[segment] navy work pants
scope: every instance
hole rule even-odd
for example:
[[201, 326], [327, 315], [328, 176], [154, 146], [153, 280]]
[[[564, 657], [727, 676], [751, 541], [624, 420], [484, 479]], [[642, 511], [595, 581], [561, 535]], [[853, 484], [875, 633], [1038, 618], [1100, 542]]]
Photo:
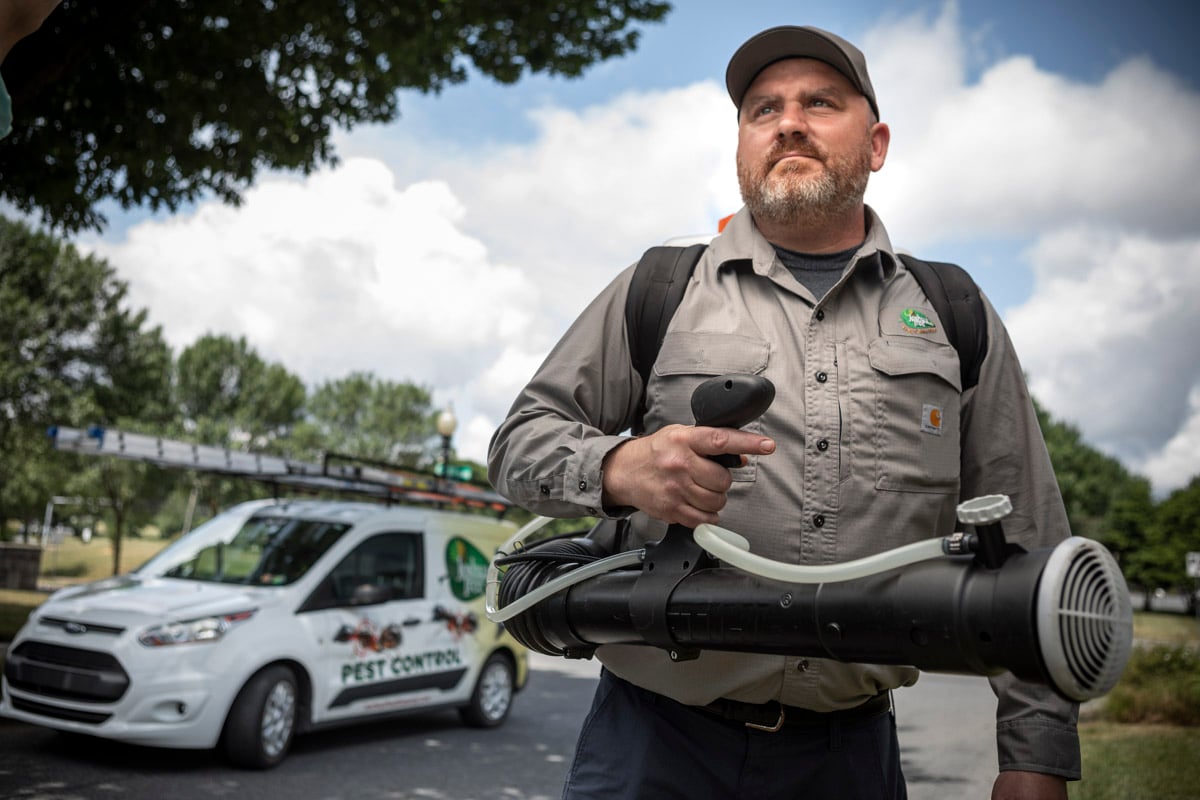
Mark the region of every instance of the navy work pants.
[[827, 800], [905, 800], [906, 794], [893, 713], [885, 712], [870, 718], [844, 722], [834, 716], [827, 725], [787, 726], [774, 733], [756, 730], [681, 704], [628, 683], [603, 670], [592, 707], [584, 723], [563, 795], [564, 800]]

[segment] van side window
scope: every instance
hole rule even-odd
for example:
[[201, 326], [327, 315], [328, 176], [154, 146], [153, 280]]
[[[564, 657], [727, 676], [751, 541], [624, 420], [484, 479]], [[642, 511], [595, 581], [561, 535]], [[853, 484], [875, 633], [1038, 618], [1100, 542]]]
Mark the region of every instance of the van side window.
[[420, 533], [382, 533], [363, 542], [337, 565], [303, 605], [301, 611], [323, 608], [351, 606], [393, 600], [421, 598], [424, 594], [424, 571]]

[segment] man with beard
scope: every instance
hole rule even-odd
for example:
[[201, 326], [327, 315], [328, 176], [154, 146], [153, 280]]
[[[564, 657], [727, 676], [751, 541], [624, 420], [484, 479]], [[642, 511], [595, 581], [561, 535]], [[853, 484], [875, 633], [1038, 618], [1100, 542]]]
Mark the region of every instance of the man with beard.
[[[741, 46], [729, 63], [725, 82], [738, 113], [737, 170], [745, 206], [705, 250], [667, 331], [646, 387], [632, 365], [623, 309], [633, 269], [626, 270], [588, 307], [539, 368], [492, 439], [490, 479], [511, 500], [542, 515], [628, 518], [633, 546], [660, 539], [668, 523], [716, 523], [744, 535], [756, 554], [796, 565], [846, 562], [952, 530], [958, 499], [1004, 492], [1015, 505], [1005, 531], [1026, 548], [1051, 546], [1068, 534], [1065, 512], [1016, 355], [996, 311], [984, 300], [988, 342], [976, 386], [963, 389], [958, 357], [928, 299], [893, 249], [881, 220], [863, 201], [869, 174], [884, 166], [889, 142], [861, 51], [839, 37], [811, 27], [764, 30]], [[811, 658], [711, 652], [677, 663], [659, 648], [612, 644], [596, 650], [604, 669], [567, 781], [565, 798], [905, 798], [891, 691], [917, 681], [916, 669], [844, 663]], [[997, 696], [998, 774], [994, 798], [1066, 798], [1065, 780], [1080, 777], [1075, 705], [1008, 674], [990, 679]], [[777, 387], [776, 400], [761, 417], [740, 430], [691, 425], [690, 393], [703, 379], [729, 373], [761, 373]], [[645, 393], [645, 435], [626, 436]], [[734, 453], [742, 465], [728, 470], [707, 457]]]

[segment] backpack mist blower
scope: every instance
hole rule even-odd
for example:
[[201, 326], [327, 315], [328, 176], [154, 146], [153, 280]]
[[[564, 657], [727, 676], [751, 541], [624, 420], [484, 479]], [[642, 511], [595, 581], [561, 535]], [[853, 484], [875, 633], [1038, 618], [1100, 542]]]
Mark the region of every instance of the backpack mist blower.
[[[640, 644], [662, 648], [677, 662], [696, 657], [702, 649], [828, 658], [843, 662], [912, 666], [925, 671], [989, 675], [1010, 671], [1019, 678], [1044, 684], [1072, 701], [1101, 697], [1115, 685], [1128, 661], [1132, 644], [1132, 607], [1125, 581], [1112, 555], [1096, 541], [1071, 536], [1054, 547], [1029, 551], [1005, 540], [1000, 520], [1012, 510], [1007, 496], [991, 495], [961, 503], [957, 515], [965, 530], [943, 538], [933, 538], [855, 561], [815, 567], [786, 564], [755, 556], [742, 536], [716, 526], [670, 526], [664, 538], [640, 549], [609, 555], [589, 537], [557, 538], [525, 544], [547, 519], [528, 524], [503, 546], [488, 569], [487, 617], [503, 624], [522, 644], [541, 654], [588, 659], [600, 644]], [[737, 428], [761, 414], [774, 398], [774, 386], [762, 376], [730, 375], [707, 380], [692, 395], [692, 409], [698, 425]]]

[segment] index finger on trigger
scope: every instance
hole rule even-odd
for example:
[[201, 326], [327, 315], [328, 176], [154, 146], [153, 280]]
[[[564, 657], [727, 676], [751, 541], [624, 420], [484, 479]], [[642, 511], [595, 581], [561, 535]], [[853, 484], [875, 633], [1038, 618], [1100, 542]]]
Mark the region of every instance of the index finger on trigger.
[[736, 455], [765, 455], [775, 452], [775, 442], [770, 438], [759, 434], [728, 428], [707, 428], [699, 427], [694, 429], [697, 437], [694, 448], [699, 454], [708, 455], [731, 454]]

